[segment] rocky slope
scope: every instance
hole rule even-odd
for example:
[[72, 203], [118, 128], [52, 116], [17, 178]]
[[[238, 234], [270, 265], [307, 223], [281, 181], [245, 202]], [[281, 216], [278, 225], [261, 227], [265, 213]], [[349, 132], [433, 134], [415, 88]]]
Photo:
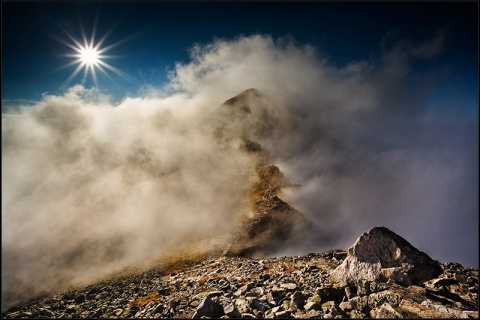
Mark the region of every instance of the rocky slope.
[[[422, 252], [423, 261], [414, 261], [409, 268], [406, 263], [421, 253], [402, 238], [385, 228], [375, 228], [361, 236], [348, 251], [337, 250], [292, 257], [256, 258], [226, 256], [218, 252], [207, 256], [184, 255], [141, 272], [123, 272], [92, 284], [40, 299], [23, 306], [12, 308], [1, 315], [6, 318], [112, 318], [117, 317], [140, 318], [199, 318], [203, 317], [222, 318], [384, 318], [478, 318], [478, 270], [463, 267], [456, 263], [437, 263]], [[404, 251], [391, 260], [398, 262], [399, 268], [381, 264], [392, 257], [388, 251], [376, 255], [370, 255], [371, 259], [365, 259], [356, 253], [360, 247], [371, 252], [380, 246], [378, 234], [382, 234], [383, 243], [388, 243], [393, 252]], [[418, 281], [418, 274], [407, 272], [423, 265], [422, 275], [429, 273], [432, 278], [422, 282]], [[355, 281], [347, 281], [353, 269], [357, 271]], [[379, 267], [380, 273], [372, 277], [371, 268]], [[361, 261], [363, 267], [352, 265], [351, 260]]]

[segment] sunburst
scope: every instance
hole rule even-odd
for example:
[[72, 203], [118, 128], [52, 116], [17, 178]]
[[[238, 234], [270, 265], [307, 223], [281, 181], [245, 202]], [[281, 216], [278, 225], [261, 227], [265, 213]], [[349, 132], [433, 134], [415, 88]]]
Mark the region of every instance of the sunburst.
[[104, 43], [109, 33], [105, 34], [98, 42], [95, 42], [96, 27], [94, 26], [91, 37], [87, 38], [82, 27], [81, 29], [83, 41], [81, 42], [70, 33], [66, 31], [65, 32], [70, 40], [70, 42], [63, 39], [57, 39], [61, 42], [73, 50], [73, 53], [65, 54], [64, 56], [74, 58], [74, 60], [62, 68], [64, 68], [76, 65], [75, 69], [66, 81], [69, 82], [79, 73], [83, 70], [84, 72], [82, 82], [84, 84], [89, 74], [90, 74], [95, 84], [98, 85], [97, 80], [97, 70], [104, 74], [108, 78], [112, 81], [113, 80], [108, 73], [107, 70], [133, 83], [134, 83], [133, 79], [125, 73], [104, 61], [106, 59], [113, 58], [113, 56], [104, 54], [114, 47], [127, 40], [127, 38], [108, 46], [103, 46]]

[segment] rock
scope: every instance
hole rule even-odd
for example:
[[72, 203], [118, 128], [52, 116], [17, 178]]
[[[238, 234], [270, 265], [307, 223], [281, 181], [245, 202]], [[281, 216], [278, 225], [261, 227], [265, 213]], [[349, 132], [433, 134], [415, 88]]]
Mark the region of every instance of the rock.
[[370, 309], [376, 308], [376, 307], [380, 306], [385, 303], [388, 303], [394, 307], [398, 306], [402, 299], [405, 294], [404, 290], [403, 292], [399, 290], [386, 290], [379, 292], [370, 294], [368, 297], [368, 305]]
[[433, 280], [432, 283], [435, 287], [448, 286], [454, 284], [458, 284], [459, 282], [458, 280], [450, 278], [440, 278]]
[[340, 303], [339, 306], [343, 311], [349, 311], [353, 310], [353, 307], [351, 302], [349, 301], [344, 301]]
[[424, 282], [436, 277], [442, 273], [442, 269], [437, 261], [432, 260], [428, 255], [420, 251], [414, 247], [403, 238], [388, 229], [384, 227], [376, 227], [361, 235], [349, 249], [347, 256], [343, 262], [330, 275], [329, 280], [337, 286], [358, 285], [360, 280], [367, 281], [386, 282], [387, 280], [398, 281], [403, 285], [410, 284], [420, 285]]
[[360, 313], [365, 314], [368, 312], [368, 296], [364, 296], [360, 297], [361, 296], [357, 296], [349, 300], [350, 303], [353, 309]]
[[291, 310], [295, 311], [298, 309], [303, 309], [303, 308], [305, 301], [305, 297], [302, 292], [298, 291], [296, 291], [291, 295], [290, 300], [290, 309], [293, 309]]
[[398, 309], [402, 312], [407, 314], [409, 318], [452, 318], [451, 314], [441, 312], [427, 307], [421, 304], [418, 304], [412, 301], [404, 299], [401, 302]]
[[82, 294], [83, 295], [78, 295], [75, 299], [75, 303], [80, 304], [84, 302], [85, 302], [86, 298], [86, 296]]
[[330, 313], [330, 315], [334, 318], [339, 317], [343, 318], [347, 315], [336, 305], [334, 305], [331, 310]]
[[260, 297], [264, 295], [264, 289], [261, 287], [257, 287], [252, 289], [247, 293], [244, 295], [247, 297]]
[[411, 285], [410, 279], [406, 271], [403, 267], [394, 267], [390, 268], [385, 268], [381, 269], [383, 277], [387, 279], [392, 282], [397, 283], [403, 286], [407, 287]]
[[322, 302], [322, 301], [321, 297], [317, 294], [315, 294], [306, 300], [308, 301], [306, 302], [318, 302], [318, 303]]
[[257, 299], [253, 299], [249, 305], [252, 310], [256, 310], [264, 312], [271, 308], [270, 307], [267, 303], [266, 303]]
[[416, 286], [410, 286], [409, 288], [408, 286], [406, 293], [404, 297], [405, 299], [409, 299], [417, 303], [421, 303], [427, 299], [427, 296], [426, 289], [422, 287]]
[[44, 317], [51, 318], [55, 316], [54, 313], [46, 309], [42, 309], [38, 311], [39, 315]]
[[314, 318], [315, 319], [322, 318], [324, 314], [322, 311], [315, 310], [311, 310], [305, 314], [304, 318], [310, 319]]
[[206, 317], [215, 318], [222, 316], [223, 314], [222, 306], [217, 302], [213, 300], [208, 296], [203, 299], [203, 300], [197, 308], [193, 316], [193, 318], [200, 318], [204, 316]]
[[223, 309], [226, 316], [227, 316], [230, 318], [237, 318], [241, 316], [241, 314], [240, 312], [234, 304], [230, 301], [226, 301], [223, 305]]
[[325, 287], [326, 288], [321, 288], [317, 290], [317, 292], [322, 302], [331, 301], [336, 301], [341, 300], [345, 293], [343, 288], [339, 288]]
[[347, 298], [347, 299], [351, 299], [357, 296], [357, 288], [355, 287], [351, 287], [347, 286], [346, 288], [345, 286], [345, 294]]
[[287, 283], [285, 284], [281, 284], [280, 287], [286, 289], [287, 291], [294, 292], [297, 288], [297, 284], [293, 283]]
[[210, 292], [206, 295], [211, 298], [216, 297], [218, 297], [224, 295], [224, 292], [222, 291], [214, 291]]
[[115, 309], [113, 312], [114, 315], [118, 317], [119, 316], [122, 314], [123, 310], [124, 309]]
[[249, 313], [242, 313], [241, 316], [241, 318], [251, 319], [255, 319], [257, 317], [253, 314]]
[[292, 316], [291, 311], [290, 311], [286, 310], [288, 311], [284, 311], [276, 312], [275, 314], [275, 318], [280, 318], [278, 319], [287, 318], [292, 318]]
[[385, 303], [380, 306], [370, 311], [370, 316], [373, 318], [394, 318], [398, 319], [399, 318], [403, 318], [402, 314], [401, 314], [394, 309], [389, 303]]
[[269, 291], [267, 293], [267, 301], [272, 304], [277, 305], [285, 296], [283, 289], [279, 290], [279, 289], [274, 287]]
[[245, 295], [245, 293], [249, 291], [254, 288], [253, 283], [249, 283], [245, 285], [240, 288], [236, 293], [237, 296], [244, 295]]
[[355, 319], [360, 319], [368, 317], [366, 315], [366, 314], [360, 311], [356, 310], [351, 310], [353, 311], [349, 313], [350, 318]]
[[240, 299], [235, 300], [235, 305], [238, 309], [240, 313], [248, 313], [251, 311], [247, 303], [247, 302], [244, 297], [238, 298]]
[[320, 303], [318, 302], [307, 302], [309, 303], [305, 304], [304, 309], [307, 311], [315, 310], [320, 311], [322, 310], [322, 307]]
[[197, 300], [193, 300], [188, 304], [192, 307], [197, 307], [199, 305], [199, 301]]

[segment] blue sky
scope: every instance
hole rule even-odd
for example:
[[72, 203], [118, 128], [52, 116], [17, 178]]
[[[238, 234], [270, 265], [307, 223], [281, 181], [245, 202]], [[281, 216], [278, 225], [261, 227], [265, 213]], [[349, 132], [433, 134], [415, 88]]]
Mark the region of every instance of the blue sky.
[[[117, 3], [103, 2], [23, 2], [2, 2], [2, 99], [9, 101], [39, 100], [44, 92], [57, 93], [82, 80], [82, 72], [70, 81], [66, 81], [75, 69], [75, 65], [59, 70], [73, 60], [65, 55], [73, 51], [57, 39], [69, 40], [65, 30], [80, 40], [82, 26], [88, 38], [92, 33], [93, 26], [97, 21], [96, 40], [108, 33], [104, 46], [119, 43], [105, 54], [113, 56], [104, 61], [132, 77], [133, 83], [111, 73], [114, 81], [100, 75], [97, 84], [101, 88], [107, 90], [119, 100], [126, 95], [135, 95], [142, 86], [149, 85], [159, 86], [166, 81], [168, 71], [173, 70], [176, 62], [189, 62], [189, 50], [194, 43], [207, 43], [218, 37], [230, 39], [240, 35], [269, 34], [274, 37], [291, 36], [298, 42], [313, 44], [328, 57], [333, 64], [341, 66], [351, 61], [376, 58], [380, 53], [380, 47], [386, 36], [405, 37], [416, 40], [432, 36], [441, 29], [448, 33], [445, 51], [426, 65], [419, 63], [415, 68], [449, 68], [452, 72], [444, 81], [465, 98], [474, 102], [477, 95], [478, 54], [477, 9], [475, 2], [418, 3], [414, 2], [402, 3], [389, 2], [385, 3], [312, 2], [296, 3], [205, 3], [123, 2]], [[89, 77], [85, 86], [94, 85]]]

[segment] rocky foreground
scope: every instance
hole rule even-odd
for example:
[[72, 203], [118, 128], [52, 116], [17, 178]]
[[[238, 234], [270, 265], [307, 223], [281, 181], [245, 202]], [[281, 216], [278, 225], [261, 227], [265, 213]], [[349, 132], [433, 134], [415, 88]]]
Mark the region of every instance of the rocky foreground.
[[123, 273], [86, 286], [34, 301], [21, 307], [14, 307], [1, 315], [6, 318], [206, 318], [425, 318], [478, 318], [478, 270], [463, 267], [457, 263], [438, 263], [416, 249], [402, 238], [386, 228], [380, 227], [363, 234], [348, 251], [338, 250], [292, 257], [256, 258], [226, 256], [219, 253], [210, 256], [175, 260], [139, 273]]

